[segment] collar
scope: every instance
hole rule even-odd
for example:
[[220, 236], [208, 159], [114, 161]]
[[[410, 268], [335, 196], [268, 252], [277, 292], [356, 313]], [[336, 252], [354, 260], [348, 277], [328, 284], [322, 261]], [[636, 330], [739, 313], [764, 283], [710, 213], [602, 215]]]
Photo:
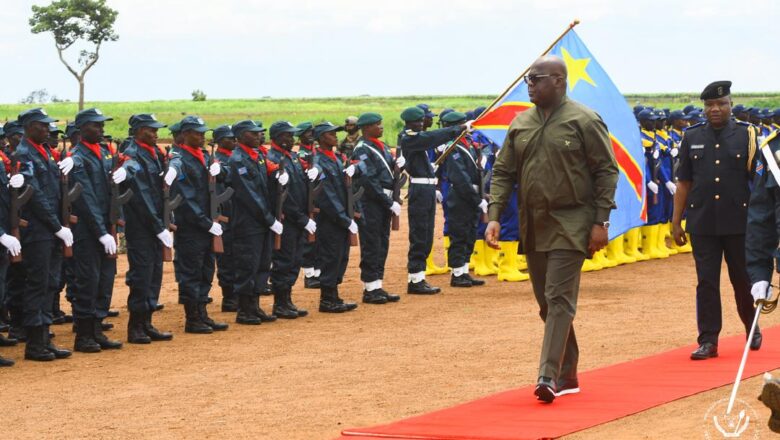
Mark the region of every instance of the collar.
[[206, 163], [203, 151], [202, 149], [193, 148], [193, 147], [183, 144], [179, 145], [179, 147], [185, 151], [186, 151], [199, 160], [204, 167], [206, 166]]
[[232, 150], [229, 150], [221, 147], [217, 147], [217, 152], [229, 157], [232, 155]]
[[82, 139], [81, 144], [88, 148], [99, 160], [102, 159], [101, 150], [100, 145], [96, 143], [92, 144], [83, 140]]
[[268, 147], [265, 145], [260, 145], [258, 149], [259, 152], [262, 153], [263, 156], [266, 157], [268, 153]]
[[25, 138], [25, 140], [29, 143], [37, 150], [44, 160], [44, 161], [48, 161], [49, 160], [51, 156], [50, 156], [47, 148], [45, 148], [43, 144], [38, 144], [34, 142], [30, 139], [29, 138]]
[[311, 145], [299, 144], [300, 148], [302, 148], [308, 151], [314, 152], [314, 146], [312, 143]]
[[379, 139], [377, 138], [373, 138], [367, 137], [366, 139], [375, 145], [383, 152], [385, 151], [385, 146], [383, 142]]
[[259, 151], [249, 147], [243, 144], [239, 143], [240, 148], [248, 154], [252, 160], [252, 161], [257, 162], [259, 157]]
[[334, 151], [321, 148], [318, 148], [318, 152], [323, 154], [330, 158], [332, 160], [336, 162], [338, 162]]
[[157, 158], [157, 153], [153, 147], [137, 140], [135, 140], [135, 143], [150, 154], [152, 158]]
[[291, 153], [274, 142], [272, 140], [271, 148], [283, 154], [289, 158], [290, 159], [292, 159]]

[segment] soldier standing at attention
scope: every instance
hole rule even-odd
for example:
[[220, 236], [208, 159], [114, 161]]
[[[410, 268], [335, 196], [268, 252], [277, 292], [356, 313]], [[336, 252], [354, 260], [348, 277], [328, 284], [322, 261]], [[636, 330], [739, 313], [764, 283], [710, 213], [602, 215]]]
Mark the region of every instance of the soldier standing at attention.
[[534, 61], [526, 78], [530, 98], [536, 107], [521, 113], [511, 123], [506, 139], [494, 164], [489, 212], [490, 221], [486, 230], [486, 243], [497, 248], [500, 226], [499, 219], [517, 182], [521, 253], [526, 254], [531, 281], [545, 327], [539, 370], [539, 378], [535, 393], [538, 400], [549, 403], [559, 396], [579, 391], [577, 368], [579, 352], [572, 322], [575, 317], [581, 269], [584, 259], [608, 245], [609, 212], [616, 207], [614, 199], [619, 174], [605, 123], [596, 112], [566, 98], [567, 70], [564, 61], [554, 56], [546, 56]]
[[[722, 324], [720, 292], [720, 275], [724, 255], [739, 315], [748, 333], [755, 313], [745, 258], [745, 234], [750, 193], [749, 182], [754, 172], [757, 153], [757, 130], [749, 124], [731, 119], [730, 81], [717, 81], [708, 85], [701, 94], [707, 121], [690, 127], [685, 131], [680, 148], [681, 161], [678, 172], [678, 189], [674, 201], [673, 234], [678, 246], [687, 243], [686, 231], [690, 234], [697, 274], [696, 303], [699, 347], [690, 356], [694, 361], [718, 357], [718, 339]], [[757, 328], [750, 345], [756, 351], [761, 346], [762, 336]], [[687, 215], [686, 230], [681, 225], [683, 213]]]
[[[313, 135], [313, 124], [310, 122], [303, 122], [296, 126], [299, 141], [298, 158], [304, 170], [307, 171], [311, 168], [314, 158], [317, 153], [315, 149], [315, 139]], [[320, 286], [319, 281], [320, 270], [316, 266], [317, 242], [304, 241], [303, 248], [302, 267], [304, 274], [304, 287], [310, 289], [319, 289]]]
[[[0, 176], [0, 244], [3, 246], [0, 249], [0, 311], [4, 308], [5, 300], [5, 296], [7, 289], [6, 276], [10, 261], [9, 256], [18, 256], [21, 252], [21, 245], [18, 239], [12, 235], [9, 222], [9, 215], [11, 204], [11, 188], [17, 189], [22, 187], [24, 183], [24, 177], [11, 168], [10, 160], [4, 153], [0, 152], [0, 158], [2, 162]], [[17, 345], [18, 340], [11, 338], [7, 338], [0, 333], [0, 347]], [[14, 361], [0, 356], [0, 367], [14, 366]], [[7, 170], [10, 174], [5, 174]]]
[[454, 140], [465, 129], [465, 125], [455, 124], [451, 127], [430, 131], [423, 131], [425, 112], [419, 107], [411, 107], [404, 110], [400, 115], [405, 124], [404, 130], [400, 133], [398, 146], [403, 154], [405, 169], [410, 177], [408, 200], [409, 243], [408, 260], [408, 279], [407, 294], [435, 294], [440, 292], [441, 288], [430, 286], [426, 280], [426, 260], [432, 250], [435, 221], [437, 181], [428, 153], [438, 146]]
[[[234, 284], [233, 259], [234, 255], [233, 248], [233, 239], [232, 222], [221, 223], [223, 230], [223, 253], [215, 255], [217, 268], [217, 279], [222, 292], [221, 312], [236, 312], [238, 299], [233, 289]], [[227, 165], [236, 145], [236, 138], [229, 125], [221, 125], [213, 130], [213, 142], [218, 146], [213, 156], [223, 166], [223, 170], [228, 170]], [[232, 199], [222, 204], [223, 211], [228, 218], [233, 218]], [[223, 192], [226, 186], [230, 186], [229, 177], [231, 173], [227, 172], [223, 182], [217, 185], [219, 193]]]

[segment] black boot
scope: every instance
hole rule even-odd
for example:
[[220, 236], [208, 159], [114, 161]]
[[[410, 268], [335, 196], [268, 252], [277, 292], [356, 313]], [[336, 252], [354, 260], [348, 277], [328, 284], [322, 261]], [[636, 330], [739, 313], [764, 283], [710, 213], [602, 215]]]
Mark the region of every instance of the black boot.
[[232, 287], [222, 287], [222, 293], [223, 297], [221, 307], [221, 312], [238, 312], [238, 304], [240, 300], [237, 295], [233, 293]]
[[334, 286], [335, 298], [336, 302], [343, 305], [347, 308], [347, 311], [351, 311], [356, 309], [359, 306], [355, 303], [350, 302], [346, 302], [339, 296], [338, 286], [336, 286], [335, 288]]
[[213, 332], [213, 328], [204, 322], [200, 314], [198, 303], [192, 303], [188, 302], [184, 304], [186, 321], [185, 322], [185, 333], [205, 334], [209, 334]]
[[4, 358], [1, 355], [0, 357], [0, 367], [9, 367], [14, 365], [15, 363], [12, 359]]
[[55, 359], [55, 355], [46, 348], [46, 339], [44, 335], [46, 330], [44, 326], [27, 327], [27, 340], [24, 357], [28, 360], [39, 361], [51, 361]]
[[144, 327], [145, 334], [150, 337], [152, 341], [169, 341], [173, 339], [173, 334], [169, 332], [164, 332], [159, 330], [153, 326], [152, 322], [152, 318], [153, 312], [150, 311], [145, 314]]
[[16, 339], [12, 338], [8, 338], [1, 334], [0, 335], [0, 347], [6, 347], [15, 346], [20, 342]]
[[229, 327], [228, 323], [217, 322], [210, 318], [207, 311], [207, 303], [200, 303], [199, 306], [199, 310], [201, 317], [202, 321], [207, 325], [211, 327], [215, 331], [226, 331]]
[[337, 296], [335, 288], [329, 287], [321, 286], [321, 293], [319, 307], [319, 312], [324, 313], [342, 313], [349, 310], [344, 304], [337, 301]]
[[284, 319], [296, 319], [298, 315], [297, 311], [289, 309], [286, 298], [287, 298], [286, 293], [290, 291], [282, 287], [274, 289], [274, 304], [272, 310], [273, 315], [279, 318]]
[[[304, 317], [308, 315], [308, 311], [304, 309], [300, 309], [292, 302], [291, 297], [291, 288], [286, 289], [286, 300], [287, 308], [292, 311], [296, 313], [298, 317]], [[319, 286], [319, 280], [318, 283]]]
[[64, 359], [70, 357], [73, 353], [69, 350], [65, 349], [61, 349], [57, 347], [51, 342], [50, 337], [49, 326], [44, 326], [45, 330], [44, 335], [46, 343], [46, 347], [50, 352], [54, 354], [56, 359]]
[[94, 327], [93, 318], [76, 318], [74, 321], [74, 325], [76, 333], [74, 348], [75, 351], [86, 353], [96, 353], [101, 351], [100, 345], [95, 341], [93, 332]]
[[21, 310], [9, 308], [10, 319], [9, 320], [10, 327], [8, 333], [9, 338], [15, 339], [21, 342], [25, 342], [27, 338], [26, 329], [23, 325], [23, 314]]
[[256, 295], [252, 297], [253, 307], [253, 313], [263, 322], [273, 322], [277, 320], [277, 317], [273, 315], [268, 315], [260, 306], [260, 302], [259, 297], [260, 296]]
[[107, 337], [103, 332], [103, 326], [102, 319], [93, 319], [94, 324], [93, 329], [94, 327], [94, 339], [100, 346], [102, 350], [109, 349], [120, 349], [122, 346], [122, 342], [116, 340], [112, 340]]
[[304, 287], [308, 289], [316, 289], [321, 287], [319, 277], [313, 276], [311, 277], [304, 277]]
[[144, 327], [144, 322], [145, 318], [143, 313], [137, 312], [129, 311], [128, 332], [127, 342], [133, 344], [151, 344], [151, 338], [146, 333]]
[[248, 325], [260, 325], [263, 321], [254, 312], [254, 303], [252, 297], [245, 295], [240, 295], [238, 301], [238, 309], [236, 317], [236, 323]]

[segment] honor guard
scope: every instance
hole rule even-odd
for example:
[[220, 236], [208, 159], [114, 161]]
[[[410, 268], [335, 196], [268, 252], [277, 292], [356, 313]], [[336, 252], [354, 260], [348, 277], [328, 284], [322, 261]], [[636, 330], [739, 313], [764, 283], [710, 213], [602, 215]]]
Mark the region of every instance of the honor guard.
[[[238, 299], [233, 290], [234, 283], [233, 276], [234, 259], [232, 221], [220, 223], [223, 229], [222, 238], [223, 242], [223, 253], [215, 255], [217, 268], [217, 279], [222, 292], [221, 312], [236, 312]], [[236, 139], [229, 125], [220, 125], [213, 130], [213, 142], [217, 145], [213, 156], [223, 167], [227, 171], [222, 181], [217, 183], [217, 191], [223, 192], [226, 186], [230, 186], [230, 180], [232, 176], [227, 165], [236, 145]], [[233, 216], [232, 199], [222, 204], [222, 210], [230, 220]]]
[[[315, 148], [315, 139], [313, 135], [313, 124], [310, 122], [303, 122], [296, 126], [299, 141], [298, 150], [298, 158], [305, 172], [310, 169], [317, 152]], [[319, 282], [319, 276], [320, 270], [315, 266], [317, 250], [317, 245], [316, 241], [307, 241], [304, 244], [302, 263], [302, 267], [304, 274], [304, 288], [317, 289], [320, 287]]]

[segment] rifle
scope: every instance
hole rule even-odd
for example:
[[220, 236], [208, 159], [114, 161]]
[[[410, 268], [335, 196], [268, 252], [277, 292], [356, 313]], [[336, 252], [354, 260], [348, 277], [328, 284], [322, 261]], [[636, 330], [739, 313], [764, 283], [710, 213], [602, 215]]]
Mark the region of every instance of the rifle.
[[[229, 222], [229, 218], [222, 214], [222, 204], [231, 198], [234, 192], [233, 188], [229, 187], [226, 187], [224, 192], [220, 194], [217, 193], [216, 182], [216, 176], [212, 176], [209, 172], [208, 188], [210, 205], [210, 216], [214, 222]], [[219, 254], [225, 253], [224, 252], [222, 237], [214, 235], [212, 239], [212, 249], [214, 253]], [[212, 154], [210, 159], [210, 165], [214, 163], [218, 163], [214, 156], [212, 146]]]
[[[182, 197], [179, 193], [173, 198], [170, 197], [170, 186], [166, 184], [163, 179], [163, 223], [165, 228], [171, 232], [175, 232], [177, 228], [173, 221], [173, 212], [183, 201]], [[172, 261], [172, 249], [163, 245], [162, 249], [163, 259], [164, 262], [168, 262]]]
[[[316, 199], [323, 189], [323, 185], [321, 181], [315, 184], [315, 182], [309, 180], [307, 184], [308, 188], [308, 194], [307, 203], [308, 215], [311, 220], [314, 220], [315, 216], [320, 210], [316, 207], [315, 203]], [[315, 242], [316, 239], [315, 234], [308, 234], [307, 239], [309, 243]]]
[[[404, 203], [401, 196], [401, 190], [407, 180], [407, 176], [400, 168], [396, 166], [393, 172], [393, 182], [392, 199], [400, 205]], [[391, 222], [391, 230], [400, 230], [400, 216], [393, 215]]]
[[[362, 197], [364, 190], [361, 186], [357, 191], [353, 193], [352, 188], [352, 177], [348, 176], [345, 176], [345, 180], [347, 199], [346, 208], [347, 214], [350, 219], [358, 219], [361, 217], [360, 213], [355, 211], [355, 203]], [[350, 234], [350, 246], [357, 246], [358, 242], [357, 238], [357, 234]]]
[[[276, 218], [279, 222], [283, 222], [284, 218], [283, 206], [288, 194], [286, 187], [277, 182], [277, 186], [276, 203], [275, 210]], [[274, 250], [279, 250], [281, 247], [281, 234], [275, 234], [274, 241]], [[281, 168], [281, 162], [280, 164], [280, 170]]]
[[[60, 220], [63, 227], [69, 227], [78, 221], [78, 217], [72, 214], [72, 204], [80, 196], [83, 189], [82, 185], [78, 181], [69, 189], [69, 178], [65, 173], [60, 174], [61, 205]], [[67, 246], [63, 243], [63, 257], [68, 258], [73, 256], [72, 246]], [[62, 161], [68, 156], [68, 148], [66, 142], [63, 147], [62, 156]]]
[[[20, 194], [19, 189], [11, 187], [10, 190], [11, 194], [9, 219], [11, 235], [21, 241], [20, 231], [20, 227], [27, 227], [28, 223], [27, 220], [21, 218], [21, 209], [29, 200], [33, 194], [33, 189], [30, 185], [26, 185], [24, 190]], [[22, 261], [22, 257], [21, 253], [15, 256], [11, 255], [10, 259], [11, 263], [17, 263]], [[14, 174], [18, 174], [20, 170], [20, 164], [12, 159], [12, 168], [16, 170]]]
[[[121, 206], [127, 203], [133, 195], [133, 190], [129, 187], [123, 194], [120, 190], [119, 184], [114, 183], [113, 178], [109, 177], [109, 181], [111, 194], [109, 214], [109, 233], [118, 245], [117, 234], [117, 226], [121, 226], [124, 227], [125, 223], [121, 216]], [[115, 152], [112, 156], [112, 176], [119, 168], [118, 152]], [[107, 258], [114, 259], [118, 258], [116, 252], [115, 254], [106, 256]]]

